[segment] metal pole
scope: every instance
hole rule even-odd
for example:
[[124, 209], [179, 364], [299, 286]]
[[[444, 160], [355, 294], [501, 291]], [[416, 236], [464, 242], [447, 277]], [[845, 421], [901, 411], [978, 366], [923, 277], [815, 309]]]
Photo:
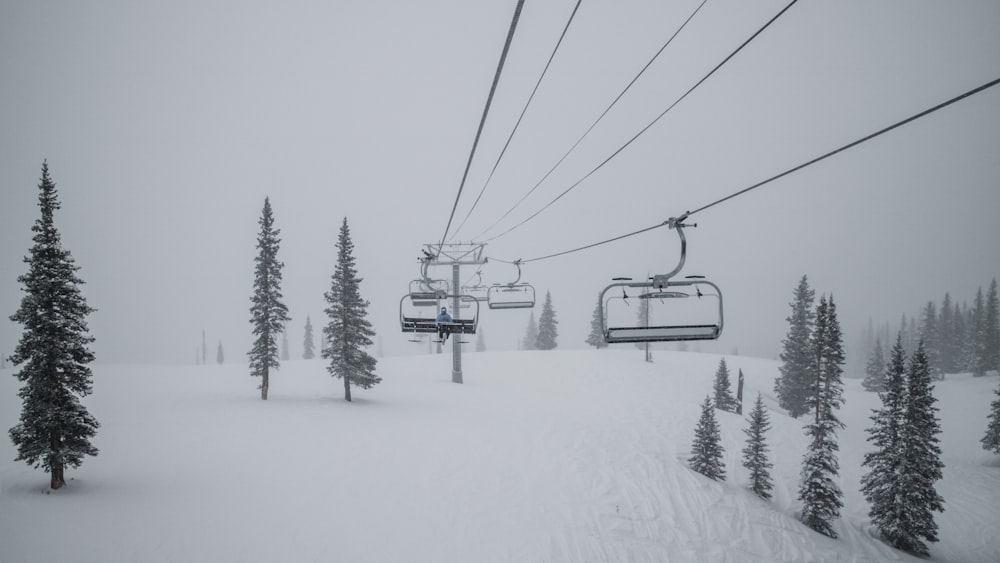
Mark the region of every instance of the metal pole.
[[[453, 346], [453, 366], [452, 379], [453, 383], [463, 384], [461, 358], [461, 343], [460, 345], [461, 334], [451, 334]], [[460, 265], [456, 263], [452, 264], [453, 272], [453, 286], [452, 284], [453, 300], [452, 307], [454, 320], [459, 320], [460, 316]]]

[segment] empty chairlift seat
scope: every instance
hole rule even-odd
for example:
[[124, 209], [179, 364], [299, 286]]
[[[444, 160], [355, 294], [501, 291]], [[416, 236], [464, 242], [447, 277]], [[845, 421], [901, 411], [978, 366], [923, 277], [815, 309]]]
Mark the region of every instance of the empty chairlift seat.
[[494, 310], [503, 309], [516, 309], [533, 308], [535, 304], [535, 291], [532, 285], [526, 284], [501, 284], [490, 286], [487, 295], [487, 300], [489, 308]]

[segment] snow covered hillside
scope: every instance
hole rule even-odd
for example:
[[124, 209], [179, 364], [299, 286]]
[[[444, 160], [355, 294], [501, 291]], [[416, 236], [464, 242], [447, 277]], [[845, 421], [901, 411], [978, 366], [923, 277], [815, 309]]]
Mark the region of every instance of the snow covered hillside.
[[[747, 474], [740, 464], [745, 418], [719, 412], [729, 480], [715, 483], [689, 470], [686, 463], [701, 402], [710, 392], [719, 355], [657, 351], [651, 364], [638, 351], [625, 350], [483, 353], [464, 356], [464, 385], [451, 384], [451, 354], [382, 359], [377, 369], [384, 382], [343, 402], [341, 381], [329, 378], [321, 361], [289, 361], [271, 379], [270, 400], [263, 402], [244, 365], [185, 367], [95, 366], [95, 393], [84, 401], [102, 425], [95, 442], [101, 453], [70, 472], [67, 488], [47, 495], [48, 476], [17, 461], [9, 438], [0, 439], [0, 561], [7, 563], [52, 562], [252, 562], [695, 561], [918, 561], [875, 540], [867, 522], [867, 507], [858, 490], [869, 414], [879, 399], [846, 380], [845, 430], [840, 432], [841, 483], [846, 502], [836, 541], [812, 532], [796, 520], [798, 475], [805, 444], [800, 422], [774, 411], [769, 439], [775, 484], [774, 498], [766, 503], [745, 490]], [[939, 486], [947, 511], [937, 516], [942, 542], [931, 545], [931, 561], [1000, 562], [1000, 461], [979, 447], [997, 378], [955, 376], [937, 384], [945, 471]], [[778, 367], [775, 361], [729, 356], [729, 368], [746, 374], [746, 404], [760, 392], [773, 410], [771, 391]], [[21, 408], [10, 369], [0, 372], [0, 430], [15, 425]]]

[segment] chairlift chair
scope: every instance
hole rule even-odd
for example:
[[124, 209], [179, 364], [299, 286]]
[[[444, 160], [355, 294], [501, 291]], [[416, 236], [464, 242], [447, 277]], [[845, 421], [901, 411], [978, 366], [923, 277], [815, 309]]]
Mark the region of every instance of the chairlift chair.
[[520, 260], [514, 262], [518, 272], [517, 278], [513, 282], [506, 284], [495, 284], [489, 287], [487, 294], [487, 301], [489, 308], [493, 310], [534, 308], [535, 302], [535, 288], [528, 283], [519, 283], [521, 275]]
[[441, 279], [434, 280], [418, 279], [410, 282], [409, 289], [409, 296], [414, 306], [421, 307], [436, 307], [441, 299], [446, 296], [450, 288], [450, 284], [447, 280]]
[[[682, 268], [686, 259], [686, 239], [683, 232], [684, 225], [676, 219], [671, 219], [670, 227], [676, 229], [681, 240], [681, 256], [674, 270], [665, 275], [656, 275], [644, 282], [637, 282], [627, 278], [617, 278], [602, 291], [600, 301], [602, 308], [601, 320], [604, 338], [607, 343], [634, 343], [715, 340], [721, 335], [723, 327], [723, 301], [721, 289], [703, 276], [689, 276], [681, 280], [672, 279]], [[624, 315], [630, 321], [626, 323], [617, 318], [613, 324], [609, 317], [609, 305], [618, 301], [628, 302], [627, 288], [642, 290], [633, 296], [640, 301], [645, 300], [646, 306], [656, 303], [658, 307], [673, 309], [664, 321], [660, 319], [639, 325], [634, 314]], [[673, 315], [676, 311], [678, 303], [696, 303], [694, 307], [685, 306], [683, 312], [688, 315], [681, 318]], [[696, 311], [696, 320], [692, 322], [691, 309]], [[694, 290], [693, 296], [688, 290]]]
[[[436, 321], [437, 311], [431, 316], [424, 316], [419, 312], [408, 312], [406, 306], [407, 302], [414, 306], [411, 294], [406, 294], [400, 301], [400, 318], [402, 333], [430, 334], [438, 332], [438, 325]], [[442, 323], [449, 327], [451, 334], [475, 334], [478, 325], [479, 309], [478, 301], [468, 296], [458, 295], [461, 310], [466, 303], [474, 312], [471, 318], [461, 318], [456, 310], [452, 323]], [[445, 294], [442, 299], [451, 302], [457, 296]]]

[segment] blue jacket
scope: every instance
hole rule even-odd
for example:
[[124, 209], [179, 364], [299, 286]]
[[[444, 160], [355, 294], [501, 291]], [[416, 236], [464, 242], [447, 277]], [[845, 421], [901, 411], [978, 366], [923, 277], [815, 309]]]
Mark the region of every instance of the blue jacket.
[[438, 325], [442, 323], [453, 323], [453, 318], [446, 312], [442, 312], [437, 316], [435, 320], [435, 324]]

